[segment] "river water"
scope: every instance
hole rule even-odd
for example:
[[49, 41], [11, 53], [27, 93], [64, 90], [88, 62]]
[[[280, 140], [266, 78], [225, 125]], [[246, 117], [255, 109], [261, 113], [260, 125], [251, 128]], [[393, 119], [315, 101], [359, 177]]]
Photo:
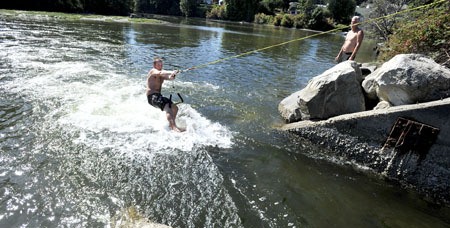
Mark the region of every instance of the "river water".
[[[188, 129], [183, 133], [170, 132], [163, 112], [148, 105], [144, 94], [146, 77], [154, 56], [165, 58], [165, 69], [185, 69], [313, 34], [313, 32], [263, 26], [168, 18], [176, 21], [166, 24], [136, 24], [96, 21], [62, 21], [44, 17], [0, 16], [0, 227], [91, 227], [118, 226], [148, 220], [176, 227], [450, 227], [448, 210], [426, 204], [416, 194], [367, 174], [363, 171], [320, 159], [320, 147], [291, 137], [277, 130], [283, 123], [277, 111], [278, 104], [282, 99], [305, 86], [308, 80], [334, 65], [333, 60], [344, 38], [339, 34], [323, 35], [206, 65], [179, 75], [175, 81], [165, 83], [163, 90], [164, 95], [181, 93], [185, 101], [180, 107], [178, 123]], [[357, 59], [361, 62], [371, 61], [374, 43], [366, 40]]]

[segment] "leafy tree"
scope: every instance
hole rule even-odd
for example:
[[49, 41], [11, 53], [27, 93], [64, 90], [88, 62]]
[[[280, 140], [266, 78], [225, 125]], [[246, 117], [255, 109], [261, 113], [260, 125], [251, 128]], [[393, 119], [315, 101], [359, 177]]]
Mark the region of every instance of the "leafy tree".
[[47, 0], [42, 3], [42, 4], [47, 6], [45, 10], [51, 11], [64, 12], [80, 12], [83, 10], [83, 6], [79, 0]]
[[297, 14], [293, 16], [294, 24], [295, 28], [307, 28], [308, 24], [307, 18], [305, 14]]
[[135, 2], [135, 6], [134, 11], [138, 13], [163, 14], [174, 15], [181, 15], [180, 6], [180, 0], [134, 0]]
[[0, 8], [12, 9], [33, 10], [43, 10], [47, 11], [66, 12], [83, 12], [83, 4], [78, 0], [13, 0], [15, 1], [9, 0], [4, 0], [0, 2]]
[[214, 5], [209, 12], [206, 13], [206, 17], [212, 19], [226, 19], [227, 17], [225, 5]]
[[254, 20], [254, 15], [258, 12], [260, 0], [244, 0], [246, 1], [238, 0], [227, 0], [226, 3], [226, 13], [229, 20], [240, 21], [246, 21], [250, 22]]
[[297, 7], [298, 11], [302, 16], [297, 19], [298, 23], [296, 27], [300, 27], [299, 25], [303, 24], [302, 28], [307, 28], [317, 30], [326, 30], [332, 27], [328, 22], [326, 17], [331, 17], [329, 11], [322, 7], [316, 4], [323, 4], [323, 1], [311, 0], [299, 0]]
[[266, 13], [269, 13], [274, 14], [276, 8], [284, 8], [284, 1], [282, 0], [261, 0], [260, 3], [260, 4], [263, 9], [260, 10], [262, 10], [264, 9]]
[[85, 11], [90, 13], [94, 13], [108, 15], [127, 15], [132, 11], [134, 2], [133, 0], [87, 0], [83, 1]]
[[17, 0], [13, 1], [0, 1], [0, 7], [3, 8], [17, 9], [32, 10], [52, 11], [59, 12], [82, 12], [95, 13], [109, 15], [128, 15], [132, 11], [135, 0]]
[[197, 1], [195, 0], [180, 0], [180, 9], [182, 14], [187, 17], [192, 16], [194, 16], [196, 9], [197, 5]]
[[329, 2], [328, 9], [332, 16], [335, 21], [339, 23], [349, 23], [351, 18], [354, 14], [355, 13], [356, 5], [355, 0], [329, 0]]
[[164, 2], [163, 0], [165, 7], [162, 8], [165, 10], [165, 14], [174, 15], [181, 15], [180, 6], [180, 0], [165, 0]]
[[133, 11], [136, 13], [142, 13], [146, 12], [146, 10], [150, 8], [150, 4], [148, 0], [135, 0], [134, 9]]
[[372, 23], [369, 25], [369, 29], [373, 31], [374, 34], [386, 41], [387, 41], [389, 36], [393, 33], [394, 28], [394, 24], [400, 20], [400, 16], [384, 17], [392, 14], [396, 13], [402, 10], [402, 8], [408, 3], [412, 0], [373, 0], [372, 9], [371, 13], [369, 15], [370, 18], [374, 18], [385, 17]]
[[289, 8], [289, 4], [290, 2], [294, 2], [297, 0], [282, 0], [283, 3], [282, 6], [283, 11], [285, 11]]
[[281, 20], [280, 25], [284, 27], [288, 27], [289, 28], [294, 26], [294, 22], [293, 17], [292, 17], [288, 14], [284, 14]]
[[328, 16], [329, 12], [324, 9], [325, 8], [320, 7], [316, 7], [313, 12], [308, 22], [308, 23], [307, 27], [314, 30], [319, 30], [323, 31], [327, 30], [332, 29], [332, 27], [327, 21], [326, 17]]
[[111, 11], [113, 11], [113, 15], [123, 15], [128, 16], [132, 11], [134, 3], [134, 0], [109, 0], [108, 3], [108, 5]]
[[309, 17], [311, 16], [315, 8], [316, 8], [314, 0], [299, 0], [297, 7], [297, 10], [300, 12], [305, 14]]
[[279, 14], [275, 16], [273, 20], [273, 25], [278, 26], [282, 25], [281, 24], [281, 20], [282, 21], [284, 16], [283, 14]]

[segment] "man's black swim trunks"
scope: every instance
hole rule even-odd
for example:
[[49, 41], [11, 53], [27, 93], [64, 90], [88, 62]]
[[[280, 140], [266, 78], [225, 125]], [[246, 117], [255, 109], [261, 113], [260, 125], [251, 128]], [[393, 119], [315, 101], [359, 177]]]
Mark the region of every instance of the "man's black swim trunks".
[[350, 56], [351, 58], [352, 52], [343, 52], [338, 58], [337, 62], [339, 63], [344, 61], [349, 60]]
[[159, 108], [163, 111], [166, 104], [172, 105], [172, 101], [171, 100], [167, 98], [162, 96], [162, 94], [158, 93], [153, 93], [147, 96], [148, 102], [151, 105], [155, 107]]

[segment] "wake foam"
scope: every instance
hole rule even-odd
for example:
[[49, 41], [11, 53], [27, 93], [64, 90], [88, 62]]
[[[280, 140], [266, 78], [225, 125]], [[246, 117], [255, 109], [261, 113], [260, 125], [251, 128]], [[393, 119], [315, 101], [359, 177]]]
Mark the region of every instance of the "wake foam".
[[[77, 61], [73, 62], [43, 62], [30, 59], [20, 62], [14, 55], [14, 64], [31, 69], [36, 69], [37, 73], [28, 79], [26, 83], [15, 89], [19, 92], [24, 92], [41, 101], [45, 102], [49, 110], [46, 116], [49, 122], [61, 124], [66, 131], [71, 132], [76, 136], [76, 142], [86, 144], [95, 148], [113, 148], [126, 151], [132, 149], [138, 150], [147, 149], [154, 151], [173, 149], [185, 151], [190, 151], [198, 147], [212, 146], [222, 148], [231, 148], [233, 135], [228, 128], [218, 123], [213, 122], [203, 116], [188, 104], [179, 104], [179, 110], [176, 124], [187, 129], [184, 133], [175, 133], [169, 129], [167, 120], [164, 112], [149, 105], [145, 93], [145, 79], [128, 76], [115, 72], [110, 71], [114, 68], [107, 63], [99, 66], [86, 62]], [[184, 89], [200, 88], [206, 91], [219, 89], [221, 87], [204, 82], [200, 83], [186, 82], [178, 80], [164, 83], [163, 90], [175, 85], [179, 88]], [[52, 56], [56, 53], [50, 52], [45, 56]]]
[[62, 124], [74, 127], [81, 133], [76, 142], [84, 143], [94, 146], [107, 147], [120, 146], [127, 150], [132, 149], [143, 149], [147, 148], [153, 151], [158, 151], [170, 149], [175, 149], [185, 151], [190, 151], [198, 147], [213, 146], [221, 148], [230, 148], [232, 145], [232, 132], [220, 124], [212, 122], [199, 113], [188, 104], [178, 104], [179, 110], [177, 120], [178, 127], [186, 128], [186, 132], [178, 133], [170, 130], [166, 116], [164, 112], [149, 105], [144, 94], [131, 93], [128, 91], [143, 91], [137, 86], [129, 86], [116, 90], [107, 90], [103, 93], [91, 94], [84, 97], [79, 104], [75, 106], [73, 111], [62, 118], [58, 121]]

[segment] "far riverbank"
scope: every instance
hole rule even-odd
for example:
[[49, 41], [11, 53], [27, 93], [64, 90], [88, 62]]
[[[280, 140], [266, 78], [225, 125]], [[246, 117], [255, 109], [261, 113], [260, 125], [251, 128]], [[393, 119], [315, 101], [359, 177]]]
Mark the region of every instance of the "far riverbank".
[[145, 24], [156, 24], [167, 23], [161, 20], [144, 18], [132, 18], [124, 16], [109, 16], [89, 14], [62, 13], [60, 12], [35, 11], [14, 10], [0, 9], [0, 14], [5, 17], [17, 17], [19, 18], [25, 16], [31, 19], [36, 19], [47, 20], [51, 19], [58, 20], [70, 20], [74, 21], [81, 20], [101, 21], [110, 22], [132, 23]]

